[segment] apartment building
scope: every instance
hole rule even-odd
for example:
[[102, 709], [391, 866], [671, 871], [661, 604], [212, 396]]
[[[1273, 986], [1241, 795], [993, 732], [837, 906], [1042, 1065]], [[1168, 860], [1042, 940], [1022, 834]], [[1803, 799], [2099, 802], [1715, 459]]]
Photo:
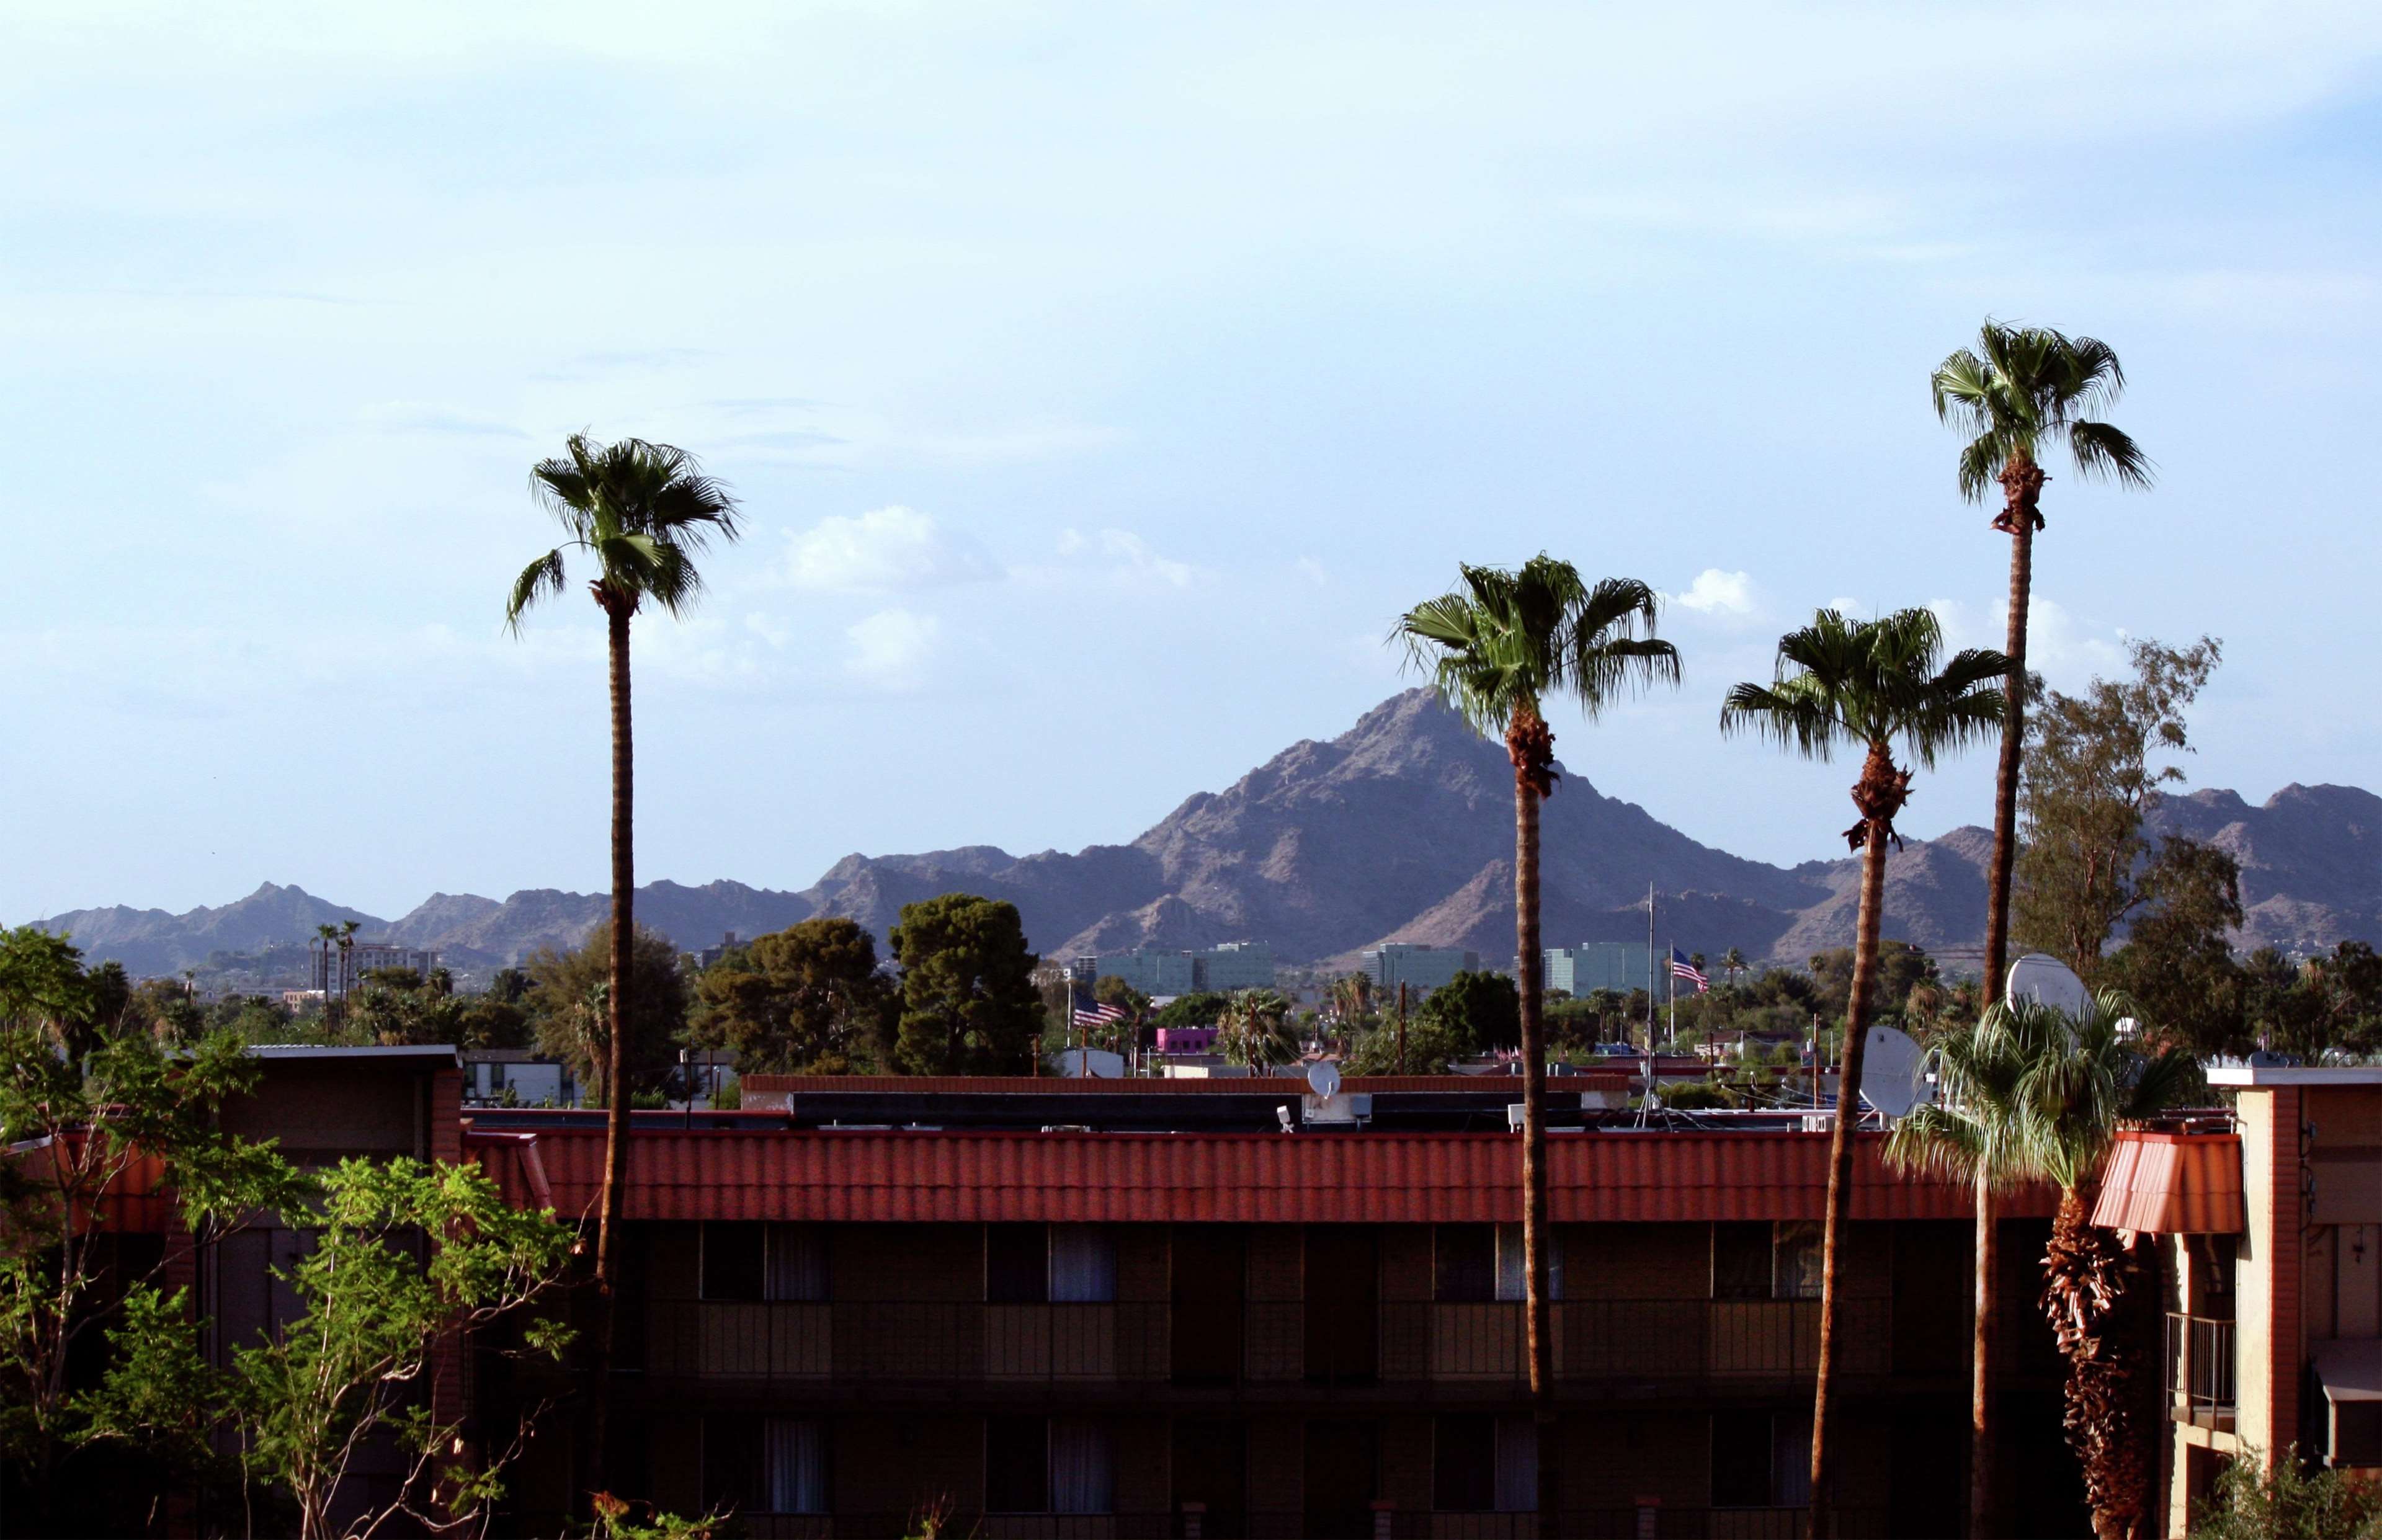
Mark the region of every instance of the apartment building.
[[1372, 976], [1377, 996], [1391, 999], [1402, 984], [1408, 987], [1417, 1000], [1452, 981], [1458, 972], [1478, 972], [1481, 963], [1478, 952], [1461, 948], [1435, 947], [1406, 943], [1386, 943], [1360, 954], [1364, 970]]
[[1599, 990], [1628, 991], [1659, 988], [1651, 948], [1643, 943], [1582, 943], [1575, 947], [1546, 948], [1543, 953], [1544, 984], [1549, 991], [1559, 990], [1578, 998]]
[[[629, 1310], [608, 1479], [678, 1511], [733, 1505], [755, 1537], [901, 1534], [927, 1509], [981, 1536], [1516, 1536], [1534, 1534], [1538, 1461], [1559, 1461], [1566, 1535], [1764, 1537], [1801, 1534], [1826, 1142], [1775, 1118], [1633, 1133], [1573, 1100], [1552, 1143], [1558, 1419], [1543, 1449], [1526, 1397], [1516, 1141], [1502, 1131], [1511, 1090], [1466, 1078], [1348, 1082], [1337, 1109], [1318, 1106], [1298, 1082], [752, 1079], [740, 1116], [640, 1118], [631, 1166]], [[1969, 1225], [1961, 1189], [1885, 1173], [1866, 1138], [1849, 1244], [1842, 1534], [1952, 1534], [1959, 1529], [1965, 1428]], [[2012, 1204], [2003, 1254], [2020, 1259], [2005, 1324], [2008, 1503], [2019, 1534], [2081, 1531], [2071, 1462], [2057, 1440], [2057, 1365], [2021, 1272], [2040, 1252], [2050, 1199], [2034, 1193]], [[519, 1201], [583, 1212], [599, 1181], [603, 1134], [588, 1114], [475, 1113], [465, 1143]], [[513, 1527], [543, 1533], [571, 1491], [570, 1428], [555, 1425], [533, 1442]], [[481, 1382], [488, 1428], [568, 1383], [488, 1375]]]
[[1070, 967], [1076, 982], [1089, 984], [1103, 976], [1115, 976], [1144, 995], [1163, 998], [1200, 991], [1225, 993], [1246, 989], [1274, 987], [1276, 964], [1269, 943], [1240, 940], [1201, 949], [1173, 950], [1145, 947], [1132, 951], [1078, 957]]
[[329, 995], [344, 995], [360, 984], [365, 974], [377, 970], [409, 969], [426, 977], [440, 966], [440, 952], [434, 948], [411, 947], [394, 942], [355, 942], [345, 945], [315, 945], [311, 951], [311, 990]]

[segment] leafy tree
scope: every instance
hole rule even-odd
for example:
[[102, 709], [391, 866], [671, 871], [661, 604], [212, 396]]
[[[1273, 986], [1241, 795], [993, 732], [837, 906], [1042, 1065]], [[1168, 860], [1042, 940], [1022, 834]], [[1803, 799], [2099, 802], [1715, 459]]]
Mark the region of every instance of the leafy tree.
[[2191, 1540], [2382, 1540], [2382, 1490], [2337, 1468], [2313, 1467], [2302, 1461], [2295, 1446], [2269, 1462], [2256, 1448], [2243, 1447], [2220, 1469], [2208, 1497], [2192, 1506]]
[[1148, 1010], [1151, 1003], [1149, 996], [1134, 988], [1120, 975], [1105, 974], [1095, 979], [1092, 993], [1094, 1002], [1113, 1006], [1125, 1011], [1128, 1017], [1136, 1021]]
[[[235, 1346], [227, 1389], [248, 1464], [297, 1499], [302, 1540], [362, 1536], [401, 1516], [425, 1527], [455, 1527], [484, 1517], [502, 1494], [503, 1451], [472, 1468], [441, 1462], [463, 1442], [463, 1424], [437, 1418], [436, 1342], [520, 1316], [524, 1352], [559, 1360], [568, 1331], [531, 1309], [563, 1284], [576, 1234], [550, 1214], [515, 1210], [477, 1167], [398, 1159], [380, 1163], [350, 1158], [320, 1178], [320, 1197], [306, 1215], [313, 1245], [301, 1261], [277, 1273], [305, 1309], [275, 1338]], [[362, 1450], [382, 1436], [393, 1436], [408, 1461], [392, 1497], [343, 1526], [333, 1522], [331, 1500]]]
[[2201, 1054], [2241, 1053], [2254, 1045], [2248, 1033], [2243, 971], [2230, 954], [2229, 935], [2242, 922], [2238, 865], [2227, 851], [2174, 836], [2165, 839], [2139, 881], [2143, 907], [2134, 919], [2127, 942], [2109, 957], [2101, 975], [2143, 1006], [2146, 1018], [2172, 1041]]
[[1014, 904], [965, 894], [950, 894], [904, 906], [889, 939], [902, 970], [896, 1059], [902, 1071], [915, 1074], [1018, 1074], [1031, 1069], [1043, 1011], [1032, 977], [1038, 959], [1028, 950], [1021, 919]]
[[2025, 735], [2026, 666], [2032, 540], [2044, 524], [2039, 502], [2047, 476], [2041, 462], [2044, 450], [2063, 445], [2079, 473], [2140, 487], [2150, 483], [2150, 461], [2128, 434], [2091, 415], [2117, 399], [2124, 386], [2123, 370], [2114, 350], [2094, 338], [2068, 336], [2052, 329], [2005, 325], [1987, 318], [1981, 328], [1977, 349], [1959, 348], [1944, 360], [1930, 380], [1938, 419], [1969, 435], [1958, 461], [1958, 482], [1964, 498], [1981, 502], [1989, 484], [2000, 485], [2005, 502], [1991, 527], [2012, 537], [2007, 613], [2005, 711], [1996, 783], [1995, 845], [1989, 877], [1985, 971], [1987, 1004], [1995, 998], [2006, 969], [2012, 874], [2020, 837], [2016, 810]]
[[1851, 796], [1860, 816], [1846, 835], [1864, 859], [1826, 1201], [1821, 1317], [1811, 1445], [1812, 1534], [1826, 1534], [1833, 1499], [1829, 1417], [1839, 1314], [1838, 1244], [1849, 1193], [1863, 1053], [1880, 945], [1885, 862], [1895, 820], [1909, 798], [1910, 771], [1897, 767], [1892, 755], [1897, 742], [1921, 767], [1983, 735], [2001, 721], [2005, 700], [1991, 681], [2008, 672], [2007, 658], [1989, 651], [1963, 651], [1940, 670], [1941, 628], [1931, 611], [1910, 608], [1871, 622], [1851, 621], [1831, 609], [1818, 612], [1811, 625], [1781, 638], [1774, 684], [1741, 683], [1728, 692], [1720, 719], [1724, 734], [1751, 731], [1805, 757], [1827, 761], [1843, 745], [1862, 749], [1866, 758]]
[[[531, 471], [532, 493], [565, 531], [564, 542], [527, 565], [510, 588], [506, 623], [518, 635], [525, 613], [545, 596], [560, 596], [566, 586], [565, 551], [579, 551], [596, 564], [588, 591], [607, 619], [611, 742], [610, 913], [605, 1029], [608, 1087], [634, 1084], [640, 1057], [650, 1050], [636, 1029], [646, 1014], [637, 997], [638, 972], [633, 965], [633, 756], [630, 642], [632, 618], [650, 603], [676, 618], [698, 597], [704, 581], [695, 563], [714, 534], [731, 543], [739, 534], [735, 498], [681, 448], [630, 438], [607, 446], [575, 434], [567, 438], [565, 455], [542, 460]], [[602, 1323], [591, 1368], [591, 1485], [599, 1485], [614, 1334], [615, 1247], [626, 1187], [630, 1097], [610, 1096], [606, 1160], [600, 1196], [595, 1281]]]
[[1347, 1076], [1433, 1075], [1448, 1073], [1452, 1065], [1471, 1051], [1467, 1039], [1452, 1033], [1444, 1021], [1416, 1014], [1406, 1026], [1403, 1062], [1399, 1051], [1397, 1026], [1393, 1021], [1381, 1021], [1355, 1034], [1344, 1060], [1343, 1071]]
[[1222, 993], [1195, 992], [1177, 996], [1157, 1011], [1152, 1020], [1153, 1026], [1169, 1029], [1206, 1027], [1214, 1025], [1228, 1003], [1228, 996]]
[[[1478, 731], [1504, 741], [1514, 772], [1516, 817], [1515, 887], [1518, 982], [1518, 1034], [1524, 1068], [1523, 1182], [1526, 1316], [1532, 1397], [1542, 1445], [1549, 1445], [1554, 1418], [1547, 1224], [1542, 950], [1540, 930], [1540, 811], [1557, 783], [1553, 733], [1542, 714], [1549, 697], [1569, 696], [1590, 719], [1634, 688], [1679, 680], [1676, 650], [1654, 635], [1659, 603], [1652, 590], [1637, 580], [1606, 579], [1590, 585], [1573, 566], [1541, 554], [1515, 570], [1464, 565], [1457, 589], [1406, 612], [1393, 633], [1408, 646], [1410, 665], [1427, 670], [1441, 699]], [[1541, 1461], [1538, 1509], [1541, 1532], [1551, 1536], [1559, 1523], [1559, 1462]]]
[[1510, 1050], [1519, 1045], [1519, 992], [1514, 980], [1503, 973], [1484, 972], [1461, 972], [1426, 998], [1418, 1016], [1440, 1025], [1453, 1042], [1467, 1045], [1469, 1051]]
[[[608, 921], [597, 923], [581, 947], [564, 953], [544, 947], [528, 960], [530, 1020], [540, 1051], [571, 1065], [575, 1076], [608, 1106], [615, 1105], [608, 1075], [620, 1057], [609, 1053], [609, 1031], [615, 1016], [608, 993], [614, 957]], [[675, 1067], [675, 1051], [689, 1012], [689, 988], [673, 945], [658, 933], [640, 928], [630, 949], [634, 993], [626, 1069], [631, 1094], [661, 1088]]]
[[1290, 1028], [1290, 1001], [1273, 989], [1252, 989], [1234, 992], [1218, 1021], [1217, 1049], [1229, 1063], [1242, 1066], [1259, 1075], [1274, 1066], [1292, 1062], [1298, 1057], [1298, 1048]]
[[2078, 697], [2050, 691], [2028, 722], [2027, 768], [2021, 803], [2023, 848], [2018, 858], [2013, 930], [2019, 944], [2058, 956], [2089, 982], [2099, 978], [2107, 940], [2144, 899], [2139, 878], [2150, 849], [2144, 827], [2166, 787], [2183, 780], [2182, 769], [2160, 757], [2190, 752], [2184, 713], [2221, 660], [2220, 643], [2206, 637], [2190, 648], [2176, 650], [2150, 641], [2133, 642], [2130, 679], [2096, 679]]
[[878, 969], [874, 937], [849, 918], [821, 916], [758, 938], [696, 977], [690, 1040], [702, 1045], [733, 1048], [744, 1072], [833, 1072], [881, 1057], [888, 1045], [895, 1008], [894, 984]]
[[[1941, 980], [1937, 964], [1922, 947], [1904, 940], [1881, 940], [1866, 1000], [1870, 1015], [1899, 1011], [1915, 988], [1935, 984]], [[1808, 967], [1818, 992], [1813, 1006], [1827, 1021], [1839, 1021], [1848, 1015], [1856, 955], [1853, 947], [1835, 947], [1812, 954]]]
[[140, 1190], [171, 1193], [182, 1220], [204, 1243], [256, 1209], [276, 1206], [298, 1192], [288, 1167], [266, 1148], [220, 1132], [215, 1119], [225, 1101], [251, 1088], [258, 1069], [238, 1039], [219, 1032], [177, 1052], [135, 1027], [99, 1036], [79, 1067], [60, 1057], [55, 1032], [19, 1014], [0, 1029], [0, 1144], [18, 1146], [17, 1157], [0, 1165], [0, 1455], [23, 1488], [9, 1504], [26, 1533], [42, 1533], [77, 1494], [58, 1478], [64, 1454], [92, 1437], [89, 1411], [72, 1404], [69, 1363], [123, 1317], [127, 1303], [149, 1279], [123, 1247], [107, 1244], [136, 1167], [155, 1163]]

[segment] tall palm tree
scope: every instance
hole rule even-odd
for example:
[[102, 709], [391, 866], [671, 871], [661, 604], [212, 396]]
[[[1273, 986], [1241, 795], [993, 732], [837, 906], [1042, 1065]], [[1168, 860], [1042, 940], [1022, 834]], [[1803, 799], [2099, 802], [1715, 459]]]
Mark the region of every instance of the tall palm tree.
[[630, 1097], [626, 1073], [633, 941], [632, 750], [630, 647], [632, 619], [649, 602], [676, 617], [699, 595], [703, 581], [694, 562], [713, 534], [732, 542], [738, 534], [734, 497], [681, 448], [632, 438], [607, 445], [572, 434], [563, 455], [540, 461], [530, 473], [533, 495], [566, 531], [566, 541], [527, 565], [511, 586], [506, 607], [507, 627], [518, 634], [525, 613], [540, 600], [566, 589], [565, 552], [582, 552], [596, 563], [588, 591], [607, 618], [612, 747], [610, 944], [608, 964], [606, 1092], [608, 1132], [596, 1262], [599, 1326], [594, 1356], [587, 1486], [599, 1486], [615, 1325], [616, 1242], [625, 1189]]
[[1553, 1399], [1545, 1129], [1545, 1044], [1542, 1021], [1543, 963], [1540, 930], [1540, 804], [1556, 786], [1552, 731], [1542, 715], [1549, 697], [1569, 696], [1590, 720], [1606, 705], [1637, 688], [1679, 680], [1677, 651], [1654, 635], [1659, 604], [1653, 591], [1638, 580], [1604, 579], [1590, 585], [1573, 566], [1541, 554], [1515, 570], [1462, 565], [1459, 587], [1405, 614], [1393, 635], [1406, 642], [1411, 666], [1427, 670], [1441, 699], [1478, 731], [1504, 741], [1515, 776], [1516, 834], [1515, 890], [1525, 1120], [1522, 1154], [1526, 1315], [1530, 1386], [1540, 1441], [1539, 1528], [1543, 1536], [1557, 1533], [1560, 1463], [1553, 1456]]
[[2119, 1127], [2190, 1099], [2202, 1087], [2196, 1059], [2176, 1047], [2147, 1058], [2134, 1050], [2119, 1027], [2141, 1009], [2121, 991], [2103, 990], [2091, 996], [2080, 1015], [2063, 1020], [2021, 1086], [2031, 1158], [2061, 1192], [2044, 1265], [2044, 1308], [2069, 1364], [2065, 1428], [2082, 1472], [2100, 1540], [2138, 1540], [2148, 1533], [2159, 1414], [2150, 1338], [2157, 1300], [2143, 1279], [2139, 1239], [2130, 1246], [2089, 1222], [2102, 1172]]
[[1297, 1057], [1297, 1049], [1288, 1028], [1290, 1001], [1272, 988], [1240, 990], [1230, 996], [1218, 1019], [1218, 1047], [1228, 1062], [1245, 1066], [1252, 1075], [1261, 1074], [1275, 1065], [1290, 1062]]
[[[1886, 1157], [1895, 1166], [1948, 1175], [1973, 1187], [1980, 1213], [1991, 1215], [1994, 1196], [2044, 1177], [2030, 1140], [2020, 1086], [2061, 1029], [2059, 1014], [2032, 1001], [1998, 1002], [1986, 1009], [1977, 1023], [1936, 1034], [1929, 1045], [1941, 1100], [1916, 1109], [1897, 1125], [1887, 1142]], [[1981, 1222], [1973, 1252], [1972, 1394], [1968, 1534], [1975, 1538], [1992, 1535], [1990, 1379], [1997, 1311], [1995, 1285], [1998, 1263], [1994, 1228]]]
[[1721, 963], [1727, 983], [1733, 984], [1737, 976], [1749, 970], [1744, 954], [1738, 947], [1732, 946], [1724, 953]]
[[1833, 1473], [1828, 1422], [1838, 1326], [1840, 1239], [1848, 1198], [1863, 1057], [1878, 950], [1888, 842], [1899, 843], [1893, 822], [1909, 799], [1911, 770], [1897, 767], [1893, 753], [1897, 743], [1919, 767], [1932, 768], [1938, 756], [1981, 738], [2003, 718], [2004, 696], [1992, 683], [2007, 672], [2008, 659], [1988, 650], [1962, 651], [1938, 670], [1943, 646], [1940, 624], [1927, 609], [1907, 609], [1873, 621], [1854, 621], [1833, 610], [1819, 611], [1811, 625], [1781, 637], [1773, 684], [1739, 683], [1725, 698], [1719, 723], [1724, 735], [1751, 731], [1807, 758], [1827, 761], [1840, 746], [1864, 751], [1863, 769], [1850, 794], [1860, 815], [1845, 837], [1863, 857], [1853, 974], [1841, 1059], [1837, 1110], [1833, 1126], [1823, 1242], [1823, 1295], [1811, 1441], [1811, 1534], [1826, 1534]]
[[350, 920], [340, 923], [336, 940], [339, 955], [339, 987], [342, 1000], [352, 988], [355, 981], [352, 960], [355, 935], [360, 927], [360, 921]]
[[1997, 999], [2008, 959], [2009, 894], [2016, 847], [2016, 804], [2020, 775], [2032, 539], [2045, 525], [2038, 505], [2047, 476], [2040, 461], [2043, 450], [2062, 442], [2080, 475], [2148, 486], [2152, 464], [2128, 434], [2090, 415], [2117, 399], [2124, 386], [2124, 372], [2113, 348], [2092, 337], [2070, 337], [2052, 329], [2005, 325], [1989, 319], [1981, 327], [1977, 349], [1956, 350], [1937, 367], [1930, 382], [1938, 419], [1971, 435], [1958, 460], [1958, 483], [1964, 498], [1982, 502], [1988, 485], [2000, 484], [2005, 503], [1991, 526], [2012, 537], [2005, 654], [2009, 660], [1996, 788], [1994, 855], [1990, 873], [1984, 983], [1986, 1005]]

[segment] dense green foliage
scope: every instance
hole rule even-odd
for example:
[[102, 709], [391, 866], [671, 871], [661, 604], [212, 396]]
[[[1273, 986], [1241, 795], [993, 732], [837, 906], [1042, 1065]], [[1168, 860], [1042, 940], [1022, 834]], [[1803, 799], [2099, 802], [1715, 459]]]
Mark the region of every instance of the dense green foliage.
[[697, 975], [687, 1038], [695, 1045], [734, 1049], [742, 1073], [836, 1073], [876, 1069], [890, 1059], [897, 1001], [895, 985], [879, 968], [874, 937], [850, 919], [821, 917], [755, 939]]
[[[608, 1043], [608, 991], [610, 929], [609, 921], [598, 923], [580, 947], [564, 952], [544, 947], [528, 961], [531, 989], [525, 999], [530, 1025], [540, 1051], [569, 1064], [592, 1100], [603, 1099], [602, 1063]], [[675, 947], [658, 933], [639, 927], [630, 950], [632, 981], [626, 1073], [632, 1093], [659, 1090], [675, 1069], [677, 1046], [689, 1012], [690, 992]]]
[[903, 1072], [921, 1074], [1019, 1074], [1030, 1071], [1043, 1023], [1043, 1008], [1032, 977], [1037, 959], [1027, 948], [1021, 919], [1014, 904], [964, 894], [950, 894], [903, 906], [890, 940], [902, 972], [896, 1059]]
[[1410, 1018], [1409, 1052], [1413, 1049], [1412, 1024], [1428, 1023], [1451, 1042], [1462, 1043], [1467, 1054], [1515, 1050], [1520, 1044], [1519, 996], [1515, 980], [1505, 973], [1484, 972], [1458, 972], [1448, 984], [1432, 992]]
[[1213, 1026], [1228, 1002], [1228, 995], [1213, 992], [1195, 992], [1177, 996], [1158, 1010], [1151, 1019], [1151, 1025], [1169, 1029]]
[[2255, 1449], [2245, 1448], [2221, 1468], [2207, 1499], [2192, 1505], [2191, 1540], [2382, 1540], [2382, 1489], [2339, 1470], [2305, 1464], [2293, 1447], [2268, 1467]]

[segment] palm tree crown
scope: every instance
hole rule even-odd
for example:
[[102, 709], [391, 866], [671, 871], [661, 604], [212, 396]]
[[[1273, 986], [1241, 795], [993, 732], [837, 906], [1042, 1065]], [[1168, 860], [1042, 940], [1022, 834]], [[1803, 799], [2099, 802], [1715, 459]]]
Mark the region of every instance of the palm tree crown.
[[[1943, 645], [1940, 624], [1932, 611], [1912, 607], [1872, 621], [1854, 621], [1833, 610], [1820, 610], [1811, 624], [1781, 638], [1773, 684], [1738, 683], [1725, 699], [1720, 725], [1725, 734], [1750, 731], [1813, 760], [1829, 761], [1839, 745], [1864, 747], [1871, 757], [1855, 801], [1864, 816], [1847, 835], [1851, 846], [1860, 848], [1872, 820], [1883, 819], [1887, 833], [1908, 793], [1909, 774], [1892, 770], [1891, 752], [1897, 744], [1918, 766], [1932, 768], [1939, 756], [1986, 735], [2003, 718], [2004, 694], [1990, 685], [2009, 667], [2002, 653], [1964, 649], [1938, 670]], [[1881, 775], [1894, 784], [1871, 785]]]
[[674, 617], [701, 592], [702, 579], [692, 558], [705, 551], [711, 532], [733, 542], [739, 534], [733, 497], [721, 483], [702, 473], [694, 457], [677, 447], [630, 437], [606, 446], [574, 434], [567, 441], [565, 455], [540, 461], [531, 472], [532, 492], [563, 526], [570, 538], [525, 568], [512, 586], [506, 611], [507, 626], [517, 630], [526, 611], [544, 596], [559, 593], [565, 585], [564, 553], [573, 548], [595, 556], [600, 574], [589, 585], [599, 605], [633, 613], [650, 599]]
[[1633, 579], [1605, 579], [1590, 585], [1572, 564], [1540, 554], [1516, 570], [1462, 565], [1459, 589], [1416, 606], [1400, 619], [1395, 631], [1443, 702], [1484, 736], [1505, 737], [1518, 774], [1530, 776], [1541, 796], [1553, 787], [1551, 751], [1516, 739], [1516, 727], [1538, 718], [1548, 696], [1568, 694], [1590, 717], [1631, 687], [1678, 681], [1680, 670], [1676, 648], [1653, 636], [1659, 601], [1647, 585]]
[[[1959, 348], [1946, 359], [1932, 376], [1933, 399], [1939, 420], [1973, 435], [1958, 462], [1961, 494], [1973, 501], [2014, 466], [2037, 466], [2044, 444], [2063, 441], [2080, 473], [2146, 487], [2152, 463], [2128, 434], [2089, 415], [2116, 400], [2124, 388], [2124, 372], [2113, 348], [2093, 337], [2071, 337], [2050, 328], [2009, 326], [1989, 320], [1981, 328], [1978, 349]], [[2037, 530], [2044, 522], [2030, 502], [2027, 511]]]

